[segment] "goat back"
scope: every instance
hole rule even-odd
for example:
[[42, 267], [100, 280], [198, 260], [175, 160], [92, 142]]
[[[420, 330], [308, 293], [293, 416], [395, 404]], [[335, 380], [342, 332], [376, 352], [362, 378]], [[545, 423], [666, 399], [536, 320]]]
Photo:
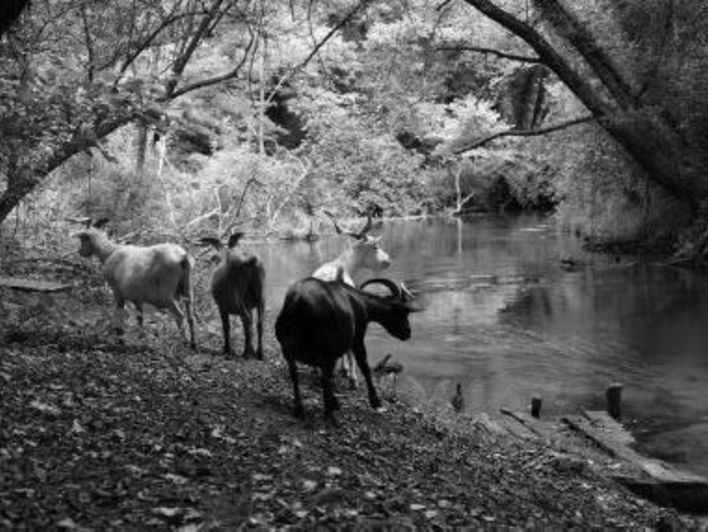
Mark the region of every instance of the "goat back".
[[265, 272], [264, 266], [257, 256], [245, 254], [234, 249], [229, 251], [226, 258], [214, 271], [211, 281], [211, 293], [219, 308], [231, 314], [238, 314], [243, 311], [263, 306], [264, 296]]
[[298, 360], [307, 364], [318, 365], [325, 359], [330, 360], [341, 356], [350, 349], [357, 334], [361, 333], [357, 328], [357, 323], [363, 323], [362, 310], [350, 296], [347, 287], [340, 283], [327, 282], [314, 278], [308, 278], [292, 284], [286, 294], [283, 306], [276, 320], [276, 337], [286, 353], [291, 351]]
[[138, 302], [147, 302], [162, 306], [189, 287], [185, 281], [185, 275], [189, 275], [190, 260], [186, 251], [178, 245], [165, 243], [147, 247], [128, 245], [119, 246], [105, 261], [104, 266], [109, 282], [126, 300]]

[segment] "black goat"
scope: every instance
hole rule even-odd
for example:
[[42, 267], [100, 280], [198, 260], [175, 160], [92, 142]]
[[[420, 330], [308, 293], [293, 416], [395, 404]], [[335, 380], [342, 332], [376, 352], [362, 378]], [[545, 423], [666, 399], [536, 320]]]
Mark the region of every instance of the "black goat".
[[[373, 385], [364, 342], [368, 322], [377, 322], [393, 336], [401, 340], [409, 340], [411, 333], [409, 314], [418, 310], [412, 303], [412, 294], [389, 279], [372, 279], [367, 281], [358, 289], [345, 284], [340, 273], [335, 281], [328, 282], [312, 277], [294, 283], [287, 291], [283, 307], [276, 320], [275, 331], [287, 363], [294, 390], [294, 414], [298, 417], [305, 416], [299, 390], [296, 361], [320, 368], [322, 385], [325, 420], [336, 423], [332, 411], [339, 409], [339, 404], [333, 392], [332, 376], [336, 361], [351, 349], [367, 385], [369, 401], [372, 408], [379, 408], [381, 404]], [[391, 295], [385, 297], [362, 291], [364, 287], [371, 284], [380, 284], [390, 289]]]
[[[224, 339], [224, 354], [232, 355], [230, 340], [230, 315], [238, 315], [242, 322], [244, 333], [244, 358], [254, 357], [263, 360], [262, 340], [263, 330], [264, 296], [265, 271], [262, 262], [258, 257], [243, 250], [238, 245], [243, 233], [238, 232], [231, 235], [221, 262], [212, 275], [211, 282], [211, 293], [218, 307], [222, 323]], [[222, 242], [215, 238], [205, 237], [200, 240], [202, 244], [214, 246], [218, 251], [223, 248]], [[252, 326], [253, 320], [252, 313], [255, 308], [257, 315], [257, 349], [254, 352]]]

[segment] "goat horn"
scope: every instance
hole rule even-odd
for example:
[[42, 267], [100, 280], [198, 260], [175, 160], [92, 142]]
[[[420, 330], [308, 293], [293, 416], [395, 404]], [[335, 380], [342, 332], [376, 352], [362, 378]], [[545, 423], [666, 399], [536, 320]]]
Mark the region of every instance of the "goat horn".
[[367, 218], [367, 221], [364, 227], [357, 233], [348, 233], [352, 236], [358, 239], [364, 238], [369, 230], [371, 229], [372, 225], [372, 219], [370, 210], [367, 210], [366, 214]]
[[398, 299], [403, 299], [401, 289], [396, 283], [389, 279], [383, 278], [376, 278], [374, 279], [370, 279], [364, 282], [359, 288], [361, 291], [365, 287], [371, 284], [381, 284], [388, 288], [393, 296], [394, 296]]
[[342, 234], [343, 232], [337, 223], [336, 219], [333, 214], [329, 211], [325, 210], [326, 211], [323, 211], [332, 221], [334, 225], [337, 234]]
[[413, 298], [415, 297], [413, 293], [407, 288], [403, 282], [401, 282], [400, 285], [401, 290], [403, 294], [411, 298]]

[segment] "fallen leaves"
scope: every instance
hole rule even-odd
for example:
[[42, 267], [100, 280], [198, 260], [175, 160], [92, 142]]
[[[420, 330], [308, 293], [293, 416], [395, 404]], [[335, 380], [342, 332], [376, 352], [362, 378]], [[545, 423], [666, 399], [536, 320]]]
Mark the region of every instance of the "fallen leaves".
[[291, 390], [279, 365], [221, 358], [215, 355], [194, 355], [168, 344], [169, 357], [158, 346], [117, 346], [99, 338], [70, 337], [41, 344], [15, 345], [0, 357], [0, 527], [68, 530], [157, 528], [193, 532], [249, 526], [264, 528], [362, 527], [382, 522], [394, 527], [525, 527], [530, 517], [538, 528], [563, 528], [579, 520], [590, 527], [651, 527], [661, 511], [628, 495], [584, 469], [582, 479], [573, 467], [562, 467], [544, 447], [520, 449], [496, 441], [492, 444], [472, 430], [460, 435], [440, 428], [398, 402], [383, 415], [372, 412], [358, 392], [342, 397], [341, 428], [325, 428], [319, 418], [319, 389], [303, 389], [310, 416], [304, 423], [290, 415]]
[[44, 403], [38, 400], [34, 400], [30, 402], [30, 407], [41, 413], [46, 414], [53, 417], [58, 417], [61, 413], [60, 409], [53, 405]]

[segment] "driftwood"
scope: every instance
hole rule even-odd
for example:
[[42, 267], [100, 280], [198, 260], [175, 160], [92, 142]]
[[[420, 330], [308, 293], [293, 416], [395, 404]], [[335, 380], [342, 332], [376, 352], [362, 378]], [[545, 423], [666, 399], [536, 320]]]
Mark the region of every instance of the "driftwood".
[[0, 277], [0, 287], [3, 287], [26, 292], [51, 293], [63, 292], [69, 290], [73, 287], [69, 284], [50, 281], [37, 280], [14, 277]]

